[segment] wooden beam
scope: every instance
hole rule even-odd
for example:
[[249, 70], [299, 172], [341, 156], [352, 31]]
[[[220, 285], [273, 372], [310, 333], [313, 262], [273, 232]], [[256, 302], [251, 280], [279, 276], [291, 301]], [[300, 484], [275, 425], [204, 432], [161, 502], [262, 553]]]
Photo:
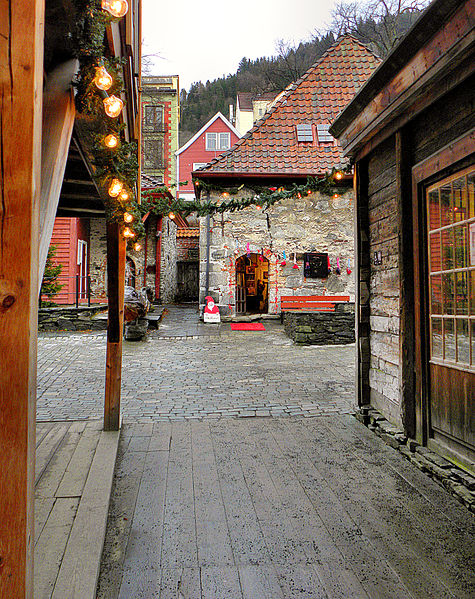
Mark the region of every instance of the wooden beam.
[[72, 88], [72, 80], [78, 69], [79, 62], [75, 59], [62, 64], [49, 74], [44, 93], [41, 179], [40, 224], [39, 273], [39, 283], [41, 283], [54, 224], [68, 156], [68, 152], [75, 119], [75, 106]]
[[39, 204], [41, 156], [44, 17], [44, 0], [22, 2], [7, 0], [0, 3], [0, 453], [1, 457], [0, 478], [0, 597], [20, 599], [33, 598], [34, 490], [37, 317]]
[[126, 243], [121, 234], [118, 223], [107, 222], [107, 263], [108, 285], [108, 319], [106, 365], [105, 403], [104, 412], [104, 431], [119, 430], [122, 356], [122, 348], [124, 313], [124, 295], [125, 277]]

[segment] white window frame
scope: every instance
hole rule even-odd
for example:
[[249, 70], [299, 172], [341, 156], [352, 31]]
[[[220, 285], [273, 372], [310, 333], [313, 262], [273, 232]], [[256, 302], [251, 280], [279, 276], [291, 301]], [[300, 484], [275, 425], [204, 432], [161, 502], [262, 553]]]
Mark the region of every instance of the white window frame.
[[226, 150], [230, 148], [230, 132], [206, 132], [206, 142], [205, 146], [207, 151], [221, 151]]

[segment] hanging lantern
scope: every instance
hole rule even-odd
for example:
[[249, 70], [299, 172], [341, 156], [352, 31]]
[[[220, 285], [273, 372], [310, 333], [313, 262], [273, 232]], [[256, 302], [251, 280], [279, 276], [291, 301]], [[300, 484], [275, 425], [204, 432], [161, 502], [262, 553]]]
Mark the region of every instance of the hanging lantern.
[[123, 201], [127, 201], [130, 197], [130, 196], [129, 192], [125, 189], [122, 189], [122, 190], [119, 195], [119, 199]]
[[125, 227], [123, 231], [123, 236], [126, 238], [130, 239], [134, 237], [135, 235], [135, 234], [129, 227]]
[[104, 66], [96, 67], [96, 74], [93, 81], [97, 88], [101, 90], [106, 91], [112, 86], [113, 80], [111, 75], [109, 74]]
[[103, 142], [106, 147], [110, 149], [113, 149], [117, 147], [119, 143], [119, 140], [117, 136], [113, 134], [109, 134], [104, 138]]
[[134, 216], [128, 212], [125, 212], [123, 216], [124, 220], [124, 222], [128, 223], [132, 223], [134, 219]]
[[128, 9], [128, 4], [127, 0], [102, 0], [101, 4], [101, 8], [109, 12], [113, 16], [117, 18], [123, 17], [127, 13]]
[[134, 245], [134, 250], [137, 252], [141, 251], [142, 247], [142, 245], [138, 242], [137, 241]]
[[111, 181], [108, 191], [109, 196], [114, 197], [118, 197], [121, 192], [123, 188], [123, 184], [119, 179], [115, 178]]
[[107, 115], [112, 118], [115, 118], [119, 116], [123, 108], [123, 101], [119, 98], [113, 95], [111, 95], [103, 100], [104, 108]]

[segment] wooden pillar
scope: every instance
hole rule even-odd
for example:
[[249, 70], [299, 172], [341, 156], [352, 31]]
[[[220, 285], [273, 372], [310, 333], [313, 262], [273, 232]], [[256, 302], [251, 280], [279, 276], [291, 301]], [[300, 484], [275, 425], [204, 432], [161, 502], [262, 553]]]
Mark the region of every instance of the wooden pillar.
[[126, 242], [121, 234], [119, 224], [111, 222], [107, 222], [107, 232], [108, 318], [106, 366], [105, 400], [104, 417], [104, 431], [119, 430], [121, 381], [123, 328], [124, 316], [124, 295], [126, 251]]
[[415, 437], [414, 352], [414, 304], [415, 300], [414, 291], [414, 274], [413, 263], [414, 259], [413, 242], [412, 211], [412, 188], [411, 165], [408, 139], [406, 130], [397, 130], [395, 142], [396, 166], [396, 192], [398, 208], [399, 245], [398, 252], [399, 282], [399, 308], [400, 326], [399, 343], [400, 365], [400, 379], [399, 383], [400, 391], [401, 418], [406, 432], [411, 437]]
[[8, 0], [0, 3], [0, 307], [0, 598], [20, 599], [33, 598], [34, 496], [37, 321], [39, 197], [40, 190], [44, 17], [43, 0], [24, 2]]
[[370, 403], [370, 388], [369, 381], [370, 359], [370, 270], [369, 223], [368, 200], [368, 164], [365, 158], [356, 163], [355, 172], [355, 282], [356, 291], [355, 314], [356, 352], [356, 381], [357, 405], [361, 406]]

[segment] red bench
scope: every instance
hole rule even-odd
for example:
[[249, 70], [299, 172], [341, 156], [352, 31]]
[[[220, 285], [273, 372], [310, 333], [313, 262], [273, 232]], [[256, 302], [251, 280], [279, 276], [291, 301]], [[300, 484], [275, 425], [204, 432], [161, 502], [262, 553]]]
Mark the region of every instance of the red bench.
[[281, 312], [335, 312], [335, 303], [344, 303], [349, 302], [350, 297], [346, 295], [344, 296], [338, 296], [325, 295], [321, 296], [281, 296]]

